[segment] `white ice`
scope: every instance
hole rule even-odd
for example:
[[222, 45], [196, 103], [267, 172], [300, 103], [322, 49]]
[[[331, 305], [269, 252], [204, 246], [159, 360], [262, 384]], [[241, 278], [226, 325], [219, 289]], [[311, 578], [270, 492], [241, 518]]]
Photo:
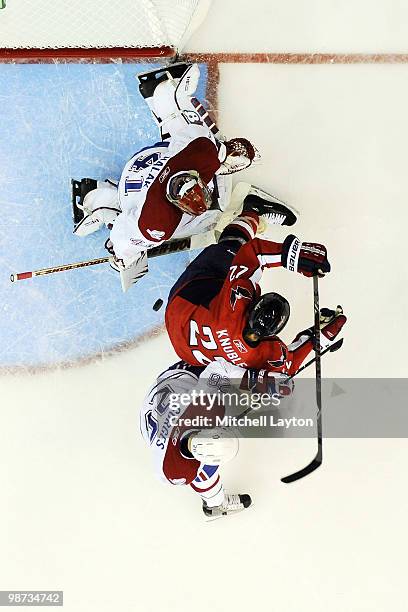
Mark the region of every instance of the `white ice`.
[[[0, 473], [2, 508], [0, 535], [2, 589], [64, 589], [67, 612], [174, 612], [270, 610], [277, 612], [401, 612], [406, 609], [407, 496], [405, 490], [407, 449], [405, 439], [326, 440], [324, 466], [311, 476], [287, 487], [278, 478], [304, 465], [314, 453], [313, 440], [243, 440], [239, 457], [224, 470], [226, 486], [232, 491], [251, 492], [254, 507], [232, 519], [207, 524], [202, 521], [199, 501], [187, 490], [162, 486], [154, 477], [149, 454], [138, 433], [137, 413], [145, 387], [176, 358], [164, 334], [135, 350], [86, 367], [28, 377], [3, 379], [0, 437]], [[349, 317], [343, 350], [324, 361], [324, 375], [344, 377], [406, 377], [405, 359], [407, 296], [405, 267], [407, 102], [408, 64], [362, 65], [321, 65], [230, 64], [221, 66], [219, 102], [221, 128], [227, 135], [244, 135], [254, 140], [263, 153], [264, 164], [246, 176], [302, 210], [297, 235], [328, 244], [334, 272], [321, 283], [321, 303], [329, 305], [342, 304]], [[252, 2], [217, 0], [207, 22], [191, 42], [191, 50], [383, 52], [407, 51], [401, 28], [408, 18], [408, 8], [401, 2], [329, 2], [291, 2], [289, 7], [262, 0]], [[287, 339], [313, 319], [310, 281], [281, 271], [265, 273], [265, 288], [278, 288], [288, 296], [294, 308]]]

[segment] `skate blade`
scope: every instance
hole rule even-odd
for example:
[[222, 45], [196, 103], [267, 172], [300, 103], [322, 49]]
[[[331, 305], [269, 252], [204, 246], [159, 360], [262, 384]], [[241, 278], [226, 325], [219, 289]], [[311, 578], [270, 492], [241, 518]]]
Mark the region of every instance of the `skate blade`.
[[298, 217], [300, 216], [299, 211], [294, 207], [288, 204], [282, 200], [258, 187], [252, 184], [247, 194], [253, 194], [263, 198], [268, 201], [277, 203], [281, 204], [287, 208], [292, 212]]
[[244, 510], [248, 510], [254, 506], [253, 501], [250, 506], [247, 508], [243, 508], [239, 510], [234, 511], [229, 514], [223, 514], [216, 516], [210, 516], [204, 515], [204, 522], [207, 523], [211, 523], [219, 519], [226, 518], [233, 518], [231, 517], [241, 514]]

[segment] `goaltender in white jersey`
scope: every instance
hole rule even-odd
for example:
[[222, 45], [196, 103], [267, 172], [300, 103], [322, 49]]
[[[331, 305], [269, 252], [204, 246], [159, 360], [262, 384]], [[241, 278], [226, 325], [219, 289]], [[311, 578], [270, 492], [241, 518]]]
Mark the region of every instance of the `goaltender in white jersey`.
[[110, 239], [106, 245], [118, 268], [128, 268], [149, 249], [171, 239], [195, 235], [213, 230], [230, 202], [232, 173], [249, 166], [256, 156], [256, 151], [249, 141], [240, 137], [224, 142], [201, 103], [193, 97], [199, 78], [198, 65], [176, 64], [171, 66], [139, 75], [140, 91], [160, 129], [161, 141], [138, 151], [127, 163], [119, 180], [98, 181], [91, 179], [73, 180], [74, 233], [82, 237], [106, 225], [110, 230]]

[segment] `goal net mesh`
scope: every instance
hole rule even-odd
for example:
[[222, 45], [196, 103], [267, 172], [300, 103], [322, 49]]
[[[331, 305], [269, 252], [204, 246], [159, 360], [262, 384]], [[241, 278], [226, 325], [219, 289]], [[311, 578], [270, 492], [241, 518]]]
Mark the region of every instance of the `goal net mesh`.
[[119, 47], [130, 48], [170, 47], [177, 50], [187, 35], [203, 4], [208, 4], [207, 0], [6, 0], [4, 8], [0, 12], [0, 47], [7, 49], [56, 49], [67, 48], [98, 49]]

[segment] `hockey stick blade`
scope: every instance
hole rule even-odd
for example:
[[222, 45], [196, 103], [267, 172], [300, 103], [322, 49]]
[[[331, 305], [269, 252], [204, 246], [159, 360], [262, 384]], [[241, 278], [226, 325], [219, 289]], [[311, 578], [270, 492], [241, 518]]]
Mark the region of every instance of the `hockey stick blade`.
[[308, 475], [321, 466], [322, 460], [318, 453], [314, 459], [306, 466], [300, 470], [292, 474], [285, 477], [281, 478], [281, 481], [285, 483], [290, 483], [298, 480]]
[[[317, 469], [321, 465], [322, 461], [322, 451], [320, 443], [318, 452], [313, 460], [306, 466], [300, 470], [292, 474], [282, 478], [281, 479], [282, 482], [287, 484], [293, 482], [302, 478], [308, 475]], [[341, 338], [330, 347], [321, 353], [320, 356], [321, 356], [326, 352], [334, 352], [340, 349], [345, 339]]]
[[340, 349], [343, 344], [344, 340], [344, 338], [341, 338], [333, 344], [329, 349], [330, 352], [334, 352]]

